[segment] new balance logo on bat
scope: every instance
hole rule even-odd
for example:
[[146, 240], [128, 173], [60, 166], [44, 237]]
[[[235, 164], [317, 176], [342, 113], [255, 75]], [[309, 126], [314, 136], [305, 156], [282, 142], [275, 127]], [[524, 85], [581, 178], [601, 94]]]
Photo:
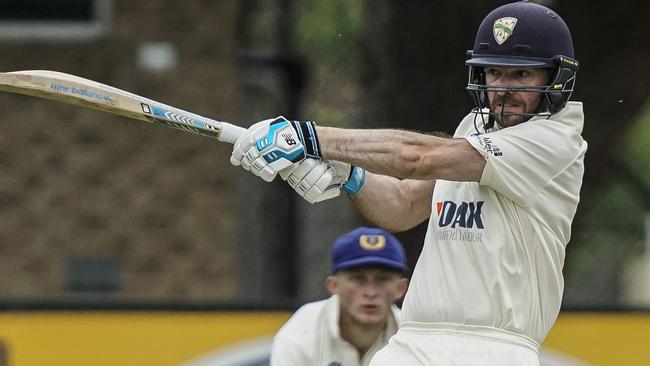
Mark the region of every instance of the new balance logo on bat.
[[438, 201], [437, 203], [438, 223], [440, 227], [445, 227], [449, 226], [453, 228], [459, 227], [464, 228], [473, 228], [484, 229], [484, 225], [481, 216], [481, 210], [485, 201], [469, 202], [464, 202], [456, 203], [452, 201]]

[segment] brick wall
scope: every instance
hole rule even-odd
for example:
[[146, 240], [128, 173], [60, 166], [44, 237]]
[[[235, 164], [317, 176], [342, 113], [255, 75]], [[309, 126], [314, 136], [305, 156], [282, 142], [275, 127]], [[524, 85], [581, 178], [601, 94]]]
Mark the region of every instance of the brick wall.
[[[233, 251], [234, 221], [238, 214], [231, 178], [239, 172], [227, 163], [231, 147], [202, 137], [85, 109], [29, 97], [0, 94], [0, 279], [0, 299], [56, 299], [69, 296], [71, 260], [87, 264], [88, 276], [102, 276], [101, 269], [91, 266], [97, 258], [109, 265], [108, 281], [118, 280], [112, 296], [122, 299], [229, 300], [236, 292]], [[239, 8], [238, 1], [113, 0], [111, 28], [103, 39], [82, 42], [0, 41], [0, 70], [51, 69], [87, 77], [210, 117], [238, 122], [239, 105], [235, 33]], [[172, 70], [159, 74], [138, 70], [136, 60], [137, 50], [145, 42], [171, 41], [178, 53], [178, 66]]]

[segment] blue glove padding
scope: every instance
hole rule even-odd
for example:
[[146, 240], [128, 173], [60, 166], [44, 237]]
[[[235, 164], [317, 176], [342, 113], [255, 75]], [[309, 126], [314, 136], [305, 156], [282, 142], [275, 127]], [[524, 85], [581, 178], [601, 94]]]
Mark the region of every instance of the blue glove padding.
[[360, 191], [365, 181], [365, 169], [348, 164], [344, 162], [330, 160], [332, 161], [326, 161], [328, 164], [335, 172], [334, 182], [342, 190], [350, 195], [354, 195]]
[[296, 169], [295, 164], [308, 157], [321, 158], [314, 122], [306, 122], [290, 121], [283, 117], [257, 122], [236, 140], [231, 157], [231, 163], [236, 166], [240, 165], [266, 181], [272, 181], [279, 172], [285, 169]]
[[351, 195], [358, 193], [361, 189], [365, 181], [365, 169], [355, 166], [351, 166], [348, 180], [343, 184], [342, 184], [340, 189]]

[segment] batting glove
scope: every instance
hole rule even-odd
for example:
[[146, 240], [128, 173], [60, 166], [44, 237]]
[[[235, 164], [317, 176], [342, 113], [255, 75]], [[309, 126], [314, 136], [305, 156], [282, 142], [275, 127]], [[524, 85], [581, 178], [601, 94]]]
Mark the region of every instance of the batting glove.
[[235, 143], [231, 157], [231, 163], [236, 166], [240, 166], [268, 182], [272, 181], [279, 172], [285, 169], [292, 171], [299, 167], [295, 165], [308, 157], [320, 159], [321, 157], [314, 123], [310, 121], [306, 122], [290, 121], [281, 116], [259, 122], [250, 127], [247, 132], [241, 135]]
[[341, 189], [349, 194], [355, 194], [360, 190], [365, 178], [365, 170], [339, 161], [324, 161], [309, 158], [297, 164], [294, 169], [286, 169], [280, 172], [281, 177], [302, 197], [310, 203], [315, 203], [330, 199], [339, 196]]
[[336, 176], [340, 186], [339, 188], [350, 195], [353, 195], [359, 192], [365, 182], [365, 169], [351, 165], [350, 164], [338, 161], [329, 161], [329, 166], [336, 172]]
[[328, 165], [327, 162], [318, 159], [308, 158], [296, 164], [295, 168], [285, 169], [278, 174], [302, 197], [309, 203], [314, 203], [337, 197], [340, 193], [340, 186], [335, 170]]

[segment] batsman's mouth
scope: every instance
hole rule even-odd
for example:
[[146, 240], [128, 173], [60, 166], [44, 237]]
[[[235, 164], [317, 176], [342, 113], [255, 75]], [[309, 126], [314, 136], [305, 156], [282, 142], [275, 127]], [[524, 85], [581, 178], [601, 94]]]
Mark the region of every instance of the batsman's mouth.
[[520, 104], [508, 103], [503, 104], [501, 103], [497, 103], [494, 108], [494, 112], [499, 113], [503, 112], [507, 113], [522, 112], [524, 108]]

